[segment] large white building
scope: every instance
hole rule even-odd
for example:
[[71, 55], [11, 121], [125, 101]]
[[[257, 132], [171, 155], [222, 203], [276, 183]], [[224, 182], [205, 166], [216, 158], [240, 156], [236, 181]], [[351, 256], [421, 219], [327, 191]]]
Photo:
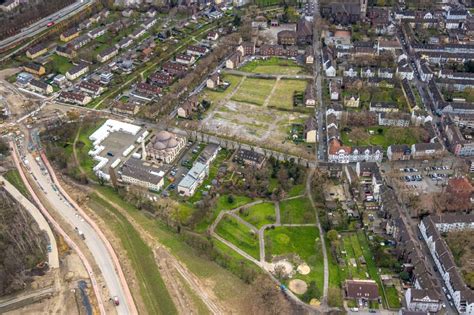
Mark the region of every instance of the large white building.
[[180, 182], [177, 188], [179, 194], [186, 196], [193, 196], [197, 188], [204, 180], [207, 176], [209, 172], [209, 165], [201, 162], [196, 162], [186, 175]]

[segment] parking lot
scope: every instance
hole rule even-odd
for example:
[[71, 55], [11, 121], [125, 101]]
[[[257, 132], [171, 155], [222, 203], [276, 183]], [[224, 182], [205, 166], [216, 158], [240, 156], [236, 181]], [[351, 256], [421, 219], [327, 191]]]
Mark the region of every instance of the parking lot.
[[398, 182], [400, 186], [409, 190], [416, 189], [420, 193], [425, 193], [440, 192], [454, 172], [451, 166], [443, 165], [441, 166], [426, 166], [422, 168], [416, 168], [412, 167], [400, 168], [392, 171], [393, 177]]

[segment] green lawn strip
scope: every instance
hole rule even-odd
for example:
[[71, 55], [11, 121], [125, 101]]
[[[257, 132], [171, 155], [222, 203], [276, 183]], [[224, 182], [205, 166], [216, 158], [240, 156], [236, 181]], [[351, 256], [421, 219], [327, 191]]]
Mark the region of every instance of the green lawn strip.
[[216, 233], [228, 241], [232, 243], [253, 257], [259, 260], [259, 250], [258, 235], [253, 231], [233, 217], [228, 216], [224, 216], [217, 226], [216, 229]]
[[144, 302], [149, 313], [154, 314], [177, 314], [176, 308], [162, 279], [152, 251], [142, 239], [139, 234], [122, 214], [107, 202], [99, 197], [94, 193], [92, 197], [91, 207], [112, 227], [116, 234], [120, 239], [132, 263], [134, 269], [139, 280], [140, 289]]
[[259, 230], [263, 225], [275, 223], [275, 207], [273, 203], [269, 202], [265, 202], [258, 204], [254, 205], [246, 209], [242, 208], [239, 212], [239, 216], [248, 222], [253, 225]]
[[204, 232], [208, 229], [209, 225], [213, 223], [221, 211], [226, 210], [230, 210], [244, 205], [251, 202], [252, 200], [251, 198], [244, 196], [233, 196], [233, 201], [231, 204], [229, 201], [229, 195], [224, 195], [219, 197], [218, 198], [216, 204], [210, 216], [205, 218], [196, 226], [195, 230], [200, 233]]
[[272, 256], [276, 256], [294, 254], [298, 255], [311, 269], [308, 275], [295, 274], [294, 278], [300, 279], [304, 281], [309, 285], [310, 281], [315, 281], [318, 288], [322, 291], [324, 280], [324, 265], [320, 239], [319, 238], [319, 230], [315, 227], [276, 227], [265, 231], [265, 246], [267, 261], [271, 261]]
[[29, 199], [31, 199], [31, 195], [30, 195], [28, 190], [23, 182], [19, 173], [17, 169], [13, 169], [8, 171], [4, 174], [5, 179], [11, 184], [24, 196]]
[[76, 144], [76, 151], [77, 155], [80, 165], [86, 173], [89, 178], [95, 178], [95, 175], [93, 171], [93, 168], [96, 163], [89, 155], [88, 152], [93, 148], [93, 144], [89, 137], [98, 127], [104, 123], [104, 120], [101, 119], [94, 124], [89, 125], [86, 127], [81, 127], [79, 137], [78, 135], [78, 140]]
[[269, 101], [268, 105], [272, 107], [280, 108], [290, 110], [294, 108], [294, 102], [293, 97], [295, 92], [305, 93], [304, 92], [308, 83], [304, 80], [285, 80], [281, 79], [276, 84], [276, 88], [272, 96]]
[[397, 308], [397, 309], [401, 307], [400, 298], [399, 300], [398, 292], [396, 288], [392, 286], [390, 287], [384, 286], [386, 287], [384, 287], [388, 303], [390, 308]]
[[305, 185], [304, 184], [300, 184], [292, 186], [288, 192], [288, 196], [291, 197], [299, 196], [304, 194], [305, 192]]
[[55, 72], [63, 74], [65, 74], [69, 69], [73, 67], [73, 64], [70, 62], [68, 58], [54, 54], [53, 53], [50, 57], [50, 62], [48, 65], [48, 69], [51, 68], [49, 72]]
[[328, 258], [329, 280], [329, 286], [332, 287], [338, 288], [342, 288], [343, 282], [346, 278], [342, 269], [339, 265], [335, 256], [334, 255], [332, 250], [330, 250], [330, 244], [329, 240], [325, 237], [328, 248], [327, 254], [328, 252]]
[[[98, 190], [110, 200], [124, 208], [143, 229], [158, 240], [171, 251], [171, 253], [187, 266], [187, 268], [197, 276], [213, 283], [215, 283], [214, 292], [219, 299], [229, 300], [233, 299], [240, 294], [248, 290], [248, 286], [241, 281], [230, 271], [223, 268], [216, 263], [211, 261], [205, 257], [199, 256], [195, 249], [185, 243], [180, 237], [180, 235], [173, 232], [161, 222], [148, 216], [120, 198], [114, 190], [110, 187], [101, 186], [95, 185], [94, 189]], [[221, 243], [216, 241], [215, 244]]]
[[302, 224], [315, 223], [315, 214], [313, 209], [309, 201], [306, 197], [300, 197], [302, 198], [297, 198], [280, 202], [280, 206], [281, 224]]
[[267, 59], [259, 59], [251, 61], [242, 66], [239, 70], [246, 72], [268, 74], [282, 74], [293, 75], [301, 73], [304, 69], [296, 63], [296, 61], [276, 57], [272, 57]]
[[246, 78], [244, 82], [240, 86], [237, 92], [233, 95], [231, 99], [235, 101], [257, 105], [263, 105], [266, 99], [270, 93], [276, 80], [271, 79]]
[[[412, 128], [388, 127], [371, 127], [364, 130], [362, 134], [358, 132], [356, 136], [352, 131], [341, 131], [341, 139], [343, 143], [347, 145], [360, 146], [374, 145], [381, 146], [385, 149], [392, 144], [404, 144], [411, 145], [418, 142], [422, 142], [420, 138], [419, 140], [414, 133]], [[389, 133], [393, 136], [388, 136]], [[368, 132], [372, 132], [372, 134]]]

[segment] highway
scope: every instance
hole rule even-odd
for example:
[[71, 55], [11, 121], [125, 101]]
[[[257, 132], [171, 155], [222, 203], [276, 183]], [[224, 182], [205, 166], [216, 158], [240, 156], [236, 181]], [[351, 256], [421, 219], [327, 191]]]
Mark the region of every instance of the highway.
[[49, 27], [46, 26], [48, 22], [53, 21], [57, 23], [67, 19], [83, 9], [93, 4], [94, 0], [81, 0], [70, 5], [56, 12], [51, 15], [40, 20], [32, 24], [25, 28], [19, 33], [0, 41], [0, 49], [11, 45], [17, 42], [34, 36], [42, 32]]
[[30, 214], [37, 223], [40, 229], [46, 232], [48, 236], [51, 248], [48, 252], [48, 263], [50, 268], [59, 268], [59, 261], [57, 245], [56, 240], [50, 226], [37, 207], [34, 205], [26, 198], [9, 182], [2, 176], [0, 176], [0, 181], [4, 183], [4, 186], [7, 192], [21, 204]]
[[[108, 252], [107, 247], [97, 233], [87, 221], [82, 217], [78, 213], [53, 184], [52, 179], [41, 161], [37, 162], [30, 152], [25, 152], [25, 156], [29, 163], [30, 169], [35, 179], [37, 184], [45, 194], [44, 196], [55, 209], [71, 226], [84, 234], [85, 238], [84, 242], [88, 247], [98, 266], [107, 285], [111, 297], [116, 296], [120, 299], [120, 305], [116, 307], [118, 314], [131, 314], [133, 308], [130, 308], [127, 302], [126, 295], [122, 286], [113, 261]], [[107, 301], [109, 299], [103, 298]]]

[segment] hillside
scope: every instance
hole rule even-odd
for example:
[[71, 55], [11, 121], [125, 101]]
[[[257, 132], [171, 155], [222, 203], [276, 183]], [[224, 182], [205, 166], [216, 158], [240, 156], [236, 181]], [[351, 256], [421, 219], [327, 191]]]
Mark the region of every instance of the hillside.
[[34, 268], [38, 263], [46, 260], [47, 237], [38, 227], [33, 219], [26, 210], [13, 199], [7, 192], [0, 188], [0, 254], [0, 292], [0, 296], [7, 295], [24, 288], [30, 280], [32, 275], [40, 273]]

